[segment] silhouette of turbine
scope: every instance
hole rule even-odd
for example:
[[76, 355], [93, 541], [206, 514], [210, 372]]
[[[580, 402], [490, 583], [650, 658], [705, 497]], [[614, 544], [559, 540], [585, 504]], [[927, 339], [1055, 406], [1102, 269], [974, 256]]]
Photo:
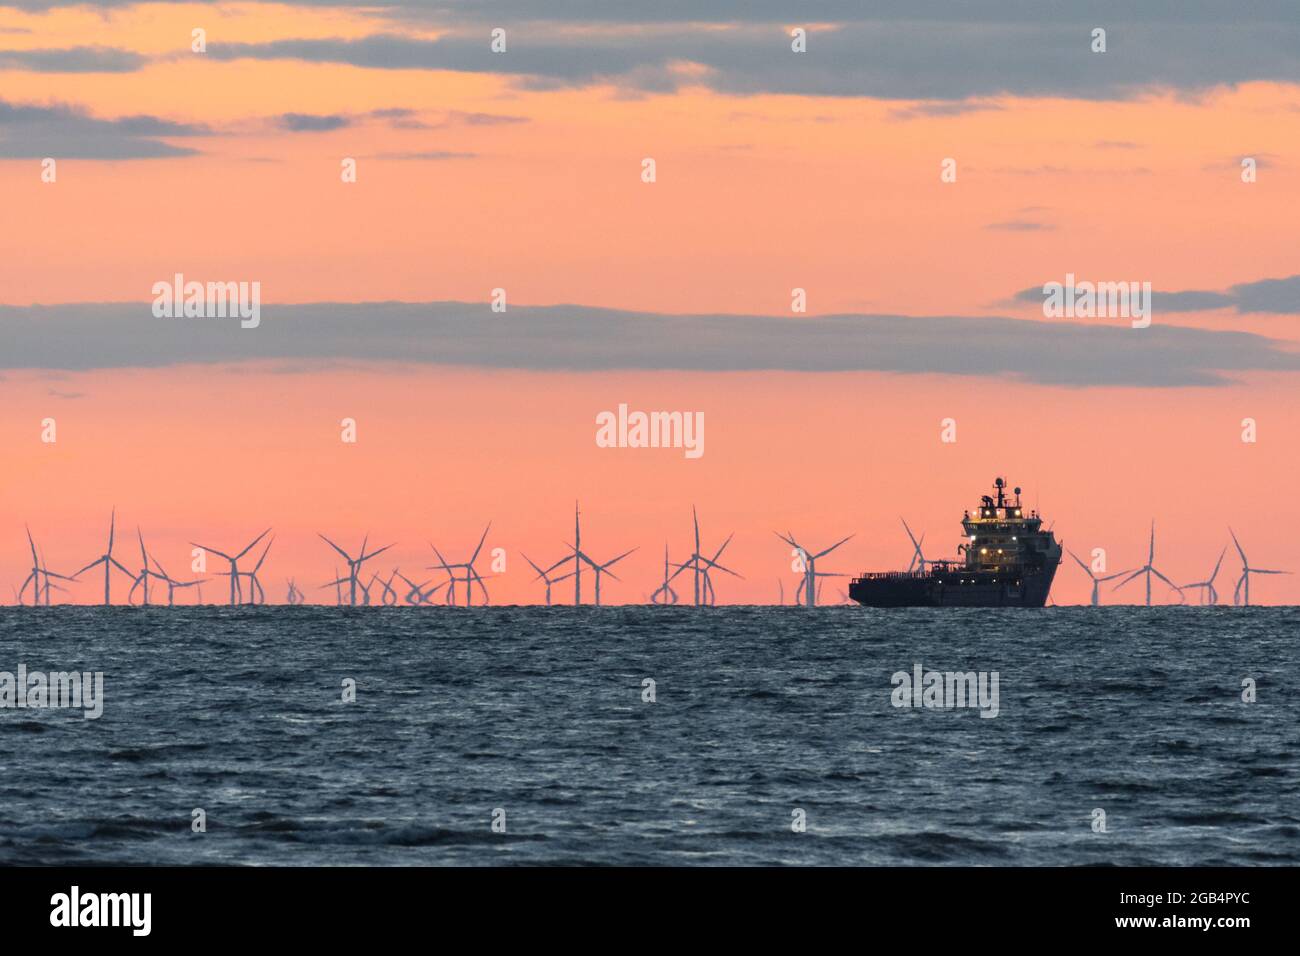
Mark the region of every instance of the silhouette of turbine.
[[1133, 572], [1128, 578], [1116, 585], [1113, 590], [1117, 590], [1136, 578], [1145, 574], [1146, 598], [1146, 606], [1151, 606], [1151, 578], [1153, 574], [1179, 593], [1181, 604], [1185, 598], [1181, 589], [1154, 567], [1154, 520], [1151, 525], [1150, 539], [1148, 560], [1146, 564]]
[[43, 600], [45, 606], [51, 606], [50, 589], [66, 591], [63, 587], [51, 583], [50, 578], [72, 582], [77, 575], [67, 576], [50, 571], [45, 565], [43, 557], [38, 557], [38, 551], [29, 529], [25, 528], [31, 551], [33, 563], [32, 569], [15, 596], [16, 604], [22, 604], [22, 595], [26, 590], [29, 583], [33, 586], [33, 606], [40, 606]]
[[852, 538], [853, 535], [847, 536], [823, 551], [813, 554], [798, 544], [791, 533], [784, 534], [774, 533], [796, 549], [803, 565], [803, 579], [796, 594], [795, 603], [800, 604], [800, 594], [804, 595], [803, 602], [809, 607], [815, 607], [820, 593], [820, 582], [815, 581], [819, 577], [837, 576], [841, 577], [848, 576], [842, 573], [816, 572], [815, 561], [833, 551]]
[[580, 562], [586, 562], [595, 574], [595, 606], [601, 606], [601, 585], [602, 575], [607, 574], [617, 580], [621, 580], [612, 572], [608, 570], [612, 565], [634, 552], [638, 548], [633, 548], [602, 564], [596, 562], [575, 546], [574, 551], [575, 571], [576, 575], [576, 567], [580, 567]]
[[[240, 584], [240, 577], [248, 574], [239, 571], [238, 561], [256, 546], [272, 530], [268, 528], [260, 534], [241, 551], [232, 556], [218, 550], [194, 542], [190, 542], [192, 546], [214, 554], [230, 563], [230, 572], [220, 572], [221, 576], [228, 576], [230, 580], [230, 605], [235, 606], [242, 602], [242, 588]], [[255, 594], [250, 593], [250, 603], [254, 603]], [[259, 568], [262, 561], [258, 561]]]
[[1130, 573], [1126, 570], [1098, 578], [1093, 572], [1090, 566], [1083, 561], [1071, 551], [1067, 550], [1070, 555], [1089, 576], [1092, 583], [1091, 600], [1091, 606], [1099, 606], [1099, 584], [1103, 583]]
[[[926, 572], [926, 565], [933, 563], [926, 559], [922, 550], [922, 546], [925, 535], [924, 531], [919, 540], [914, 536], [905, 520], [899, 517], [913, 546], [914, 552], [909, 563], [908, 572], [912, 572], [915, 566], [922, 575]], [[919, 567], [916, 566], [919, 559]]]
[[669, 574], [670, 563], [667, 542], [664, 551], [664, 572], [663, 583], [651, 595], [651, 603], [659, 605], [674, 605], [678, 603], [679, 597], [675, 589], [671, 587], [671, 578]]
[[404, 599], [408, 604], [414, 606], [427, 605], [431, 603], [429, 599], [450, 582], [446, 581], [431, 588], [432, 579], [417, 584], [399, 572], [396, 574], [407, 584], [409, 589]]
[[349, 554], [327, 537], [318, 533], [321, 538], [337, 552], [341, 555], [348, 565], [349, 571], [348, 576], [340, 582], [330, 582], [321, 587], [335, 585], [337, 589], [344, 581], [349, 585], [350, 605], [357, 606], [357, 591], [360, 586], [359, 577], [360, 569], [364, 563], [392, 547], [392, 544], [368, 553], [366, 551], [366, 546], [368, 542], [368, 533], [364, 539], [358, 556], [355, 560]]
[[1218, 603], [1218, 593], [1214, 583], [1220, 570], [1221, 564], [1226, 552], [1226, 545], [1221, 552], [1211, 575], [1207, 580], [1199, 582], [1193, 582], [1183, 587], [1188, 588], [1199, 588], [1199, 603], [1204, 606], [1208, 595], [1209, 605], [1214, 606]]
[[168, 607], [174, 606], [174, 596], [176, 590], [191, 587], [197, 587], [200, 604], [202, 599], [201, 586], [207, 579], [184, 582], [173, 580], [158, 560], [150, 554], [149, 558], [158, 569], [160, 573], [155, 575], [165, 582], [168, 587]]
[[688, 569], [692, 571], [694, 586], [694, 606], [712, 606], [715, 602], [716, 597], [710, 573], [713, 570], [718, 570], [738, 578], [744, 578], [734, 571], [719, 564], [718, 560], [734, 536], [734, 533], [727, 537], [711, 558], [704, 556], [701, 551], [700, 532], [697, 510], [692, 506], [695, 550], [684, 563], [674, 565], [677, 569], [669, 579], [670, 581], [683, 571]]
[[162, 576], [154, 572], [150, 567], [151, 557], [146, 550], [143, 540], [141, 531], [138, 525], [137, 532], [141, 555], [142, 569], [136, 577], [128, 594], [128, 603], [134, 603], [133, 598], [137, 588], [142, 588], [142, 606], [149, 606], [149, 578], [154, 577], [163, 580]]
[[1250, 606], [1250, 574], [1265, 574], [1269, 575], [1292, 574], [1288, 571], [1254, 568], [1250, 567], [1247, 557], [1234, 532], [1229, 528], [1235, 546], [1241, 558], [1242, 564], [1242, 573], [1234, 590], [1234, 606], [1240, 602], [1243, 606]]
[[108, 545], [106, 552], [74, 574], [74, 578], [101, 563], [104, 567], [104, 605], [111, 604], [111, 570], [115, 567], [134, 581], [135, 577], [130, 571], [113, 557], [112, 552], [115, 536], [115, 507], [111, 515]]
[[490, 603], [490, 598], [482, 577], [473, 566], [481, 551], [491, 526], [489, 521], [476, 548], [467, 562], [449, 563], [431, 542], [430, 546], [439, 560], [439, 565], [426, 567], [426, 569], [442, 569], [449, 575], [448, 605], [455, 606], [456, 585], [458, 580], [455, 574], [455, 569], [462, 569], [465, 574], [464, 581], [466, 594], [466, 607], [472, 606], [473, 585], [477, 584], [482, 593], [485, 604]]
[[572, 559], [571, 556], [564, 557], [546, 569], [541, 568], [524, 554], [524, 558], [531, 567], [538, 573], [534, 580], [543, 580], [545, 584], [545, 594], [546, 606], [552, 606], [552, 586], [573, 576], [573, 572], [554, 578], [550, 577], [551, 572], [555, 570]]

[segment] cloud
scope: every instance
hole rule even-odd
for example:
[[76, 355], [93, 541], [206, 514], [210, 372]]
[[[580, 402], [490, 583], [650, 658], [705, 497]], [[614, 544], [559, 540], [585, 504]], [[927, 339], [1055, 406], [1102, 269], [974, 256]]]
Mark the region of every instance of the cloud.
[[1053, 225], [1038, 222], [1024, 219], [1014, 219], [999, 222], [989, 223], [984, 228], [989, 230], [1019, 232], [1042, 231], [1049, 231], [1055, 229]]
[[0, 159], [42, 158], [46, 157], [109, 160], [146, 159], [194, 155], [198, 150], [170, 145], [163, 138], [209, 135], [210, 131], [204, 126], [174, 122], [149, 115], [138, 115], [107, 119], [95, 118], [76, 107], [60, 104], [46, 106], [10, 103], [0, 99]]
[[[1186, 95], [1258, 79], [1294, 83], [1300, 74], [1300, 22], [1287, 0], [1262, 1], [1230, 18], [1220, 3], [1145, 4], [1000, 1], [970, 5], [899, 1], [880, 4], [828, 2], [798, 7], [802, 21], [832, 25], [810, 31], [807, 53], [792, 54], [787, 31], [792, 11], [786, 4], [725, 2], [648, 4], [553, 3], [437, 4], [422, 10], [393, 3], [386, 9], [395, 16], [386, 32], [355, 39], [291, 39], [260, 43], [210, 44], [209, 55], [219, 59], [287, 59], [348, 64], [369, 69], [419, 69], [493, 73], [514, 77], [520, 86], [541, 89], [609, 83], [640, 92], [669, 92], [694, 84], [737, 95], [768, 93], [866, 97], [922, 101], [899, 116], [946, 115], [940, 103], [1010, 95], [1124, 100], [1167, 89]], [[410, 38], [397, 32], [402, 20], [419, 19], [444, 30], [436, 39]], [[509, 52], [493, 55], [487, 46], [487, 28], [507, 24]], [[1108, 50], [1100, 54], [1090, 51], [1091, 28], [1106, 24]]]
[[127, 73], [141, 69], [148, 60], [140, 54], [127, 50], [98, 46], [58, 49], [0, 50], [0, 70], [17, 70], [42, 73]]
[[412, 161], [434, 161], [477, 158], [478, 154], [470, 152], [449, 151], [441, 150], [425, 150], [427, 151], [394, 152], [378, 154], [373, 158], [383, 160]]
[[342, 115], [314, 115], [289, 113], [279, 116], [276, 122], [282, 129], [292, 132], [319, 132], [332, 131], [348, 127], [353, 123], [349, 117]]
[[998, 104], [985, 102], [956, 100], [920, 103], [891, 110], [888, 115], [890, 119], [901, 120], [909, 120], [923, 118], [945, 118], [965, 115], [977, 112], [998, 111], [1004, 108]]
[[[1219, 87], [1260, 80], [1293, 83], [1300, 77], [1300, 23], [1293, 0], [1260, 0], [1238, 5], [1214, 0], [984, 0], [977, 4], [937, 0], [813, 0], [792, 6], [788, 0], [664, 0], [651, 4], [610, 3], [604, 0], [388, 0], [288, 0], [299, 7], [364, 9], [381, 28], [375, 35], [351, 39], [289, 39], [260, 43], [209, 43], [209, 59], [286, 59], [347, 64], [370, 69], [450, 70], [508, 75], [523, 87], [547, 89], [611, 82], [627, 94], [669, 92], [694, 84], [737, 95], [776, 93], [920, 101], [894, 118], [949, 115], [939, 103], [1005, 96], [1127, 99], [1169, 89], [1186, 98]], [[791, 53], [788, 31], [793, 19], [811, 25], [807, 53]], [[6, 0], [24, 10], [80, 5], [87, 0]], [[488, 50], [488, 31], [498, 25], [508, 29], [508, 52], [497, 55]], [[1107, 31], [1107, 53], [1091, 52], [1091, 30], [1102, 24]], [[135, 0], [88, 0], [91, 7], [122, 8]], [[436, 40], [403, 36], [411, 28], [439, 30]]]
[[1099, 323], [1037, 322], [992, 317], [857, 315], [806, 317], [650, 314], [573, 306], [513, 307], [505, 314], [493, 314], [486, 303], [338, 303], [263, 305], [260, 329], [240, 329], [238, 319], [156, 319], [147, 303], [0, 307], [1, 369], [77, 370], [270, 361], [308, 369], [340, 363], [379, 362], [570, 372], [622, 370], [738, 371], [779, 370], [806, 372], [858, 371], [991, 377], [1050, 385], [1163, 387], [1224, 385], [1237, 373], [1253, 371], [1300, 372], [1300, 354], [1277, 342], [1254, 334], [1162, 326], [1141, 330]]
[[[1169, 313], [1186, 313], [1225, 309], [1231, 309], [1240, 314], [1267, 314], [1300, 315], [1300, 274], [1283, 278], [1267, 279], [1232, 285], [1225, 291], [1201, 290], [1169, 291], [1155, 291], [1152, 295], [1152, 309], [1154, 314]], [[1012, 301], [1040, 304], [1045, 300], [1041, 285], [1017, 291]], [[1122, 281], [1111, 277], [1075, 276], [1080, 281], [1087, 279], [1094, 281]]]

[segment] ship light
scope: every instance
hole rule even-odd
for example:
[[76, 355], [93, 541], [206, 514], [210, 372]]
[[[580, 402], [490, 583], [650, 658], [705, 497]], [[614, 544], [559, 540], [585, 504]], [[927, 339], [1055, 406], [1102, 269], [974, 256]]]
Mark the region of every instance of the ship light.
[[976, 541], [976, 536], [971, 534], [970, 539], [971, 543]]
[[1015, 512], [1015, 514], [1018, 518], [1021, 514], [1021, 512], [1018, 508]]
[[987, 548], [982, 548], [980, 552], [982, 554], [987, 554]]

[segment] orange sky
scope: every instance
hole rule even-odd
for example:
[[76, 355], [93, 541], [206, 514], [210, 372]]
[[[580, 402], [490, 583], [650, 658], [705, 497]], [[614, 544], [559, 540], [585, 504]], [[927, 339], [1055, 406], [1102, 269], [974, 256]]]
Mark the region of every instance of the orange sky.
[[[898, 119], [900, 103], [862, 97], [728, 96], [703, 88], [633, 96], [608, 85], [536, 92], [499, 75], [212, 59], [188, 53], [189, 29], [206, 24], [211, 41], [364, 36], [375, 25], [362, 13], [234, 4], [222, 6], [144, 6], [105, 16], [82, 8], [35, 15], [0, 8], [7, 50], [105, 45], [171, 58], [122, 75], [0, 71], [0, 101], [73, 105], [102, 119], [143, 114], [211, 126], [213, 135], [166, 139], [201, 156], [123, 161], [59, 159], [57, 184], [42, 184], [38, 159], [0, 160], [0, 305], [149, 300], [152, 283], [173, 274], [261, 281], [264, 302], [481, 300], [505, 286], [512, 305], [566, 303], [666, 312], [788, 312], [792, 286], [807, 288], [810, 310], [1042, 317], [1035, 306], [1005, 302], [1015, 291], [1075, 272], [1081, 277], [1150, 280], [1157, 289], [1214, 289], [1295, 273], [1299, 89], [1260, 81], [1191, 98], [1164, 91], [1127, 102], [1002, 97], [993, 109], [952, 117]], [[431, 564], [430, 539], [459, 560], [493, 519], [488, 546], [508, 549], [508, 571], [489, 583], [496, 603], [541, 600], [519, 551], [550, 564], [571, 532], [573, 499], [583, 500], [585, 545], [599, 559], [639, 546], [604, 590], [607, 602], [639, 602], [654, 588], [666, 537], [677, 561], [687, 554], [691, 503], [700, 506], [707, 544], [736, 531], [726, 562], [746, 577], [716, 582], [721, 602], [773, 602], [790, 556], [771, 531], [788, 529], [817, 548], [856, 532], [824, 569], [853, 572], [907, 564], [902, 514], [941, 558], [954, 556], [960, 515], [999, 473], [1021, 486], [1078, 554], [1105, 546], [1114, 570], [1141, 564], [1149, 521], [1157, 520], [1157, 566], [1180, 583], [1207, 575], [1233, 526], [1258, 565], [1300, 569], [1295, 481], [1300, 415], [1293, 375], [1248, 374], [1228, 388], [1068, 389], [972, 377], [876, 374], [609, 372], [558, 374], [376, 365], [312, 372], [210, 367], [75, 373], [17, 371], [0, 376], [0, 437], [7, 451], [0, 501], [0, 583], [25, 575], [23, 523], [30, 523], [55, 571], [84, 564], [97, 554], [112, 505], [125, 532], [141, 524], [158, 558], [184, 568], [190, 539], [235, 543], [273, 524], [278, 537], [263, 578], [274, 601], [291, 575], [316, 599], [334, 564], [315, 532], [398, 545], [384, 569]], [[597, 449], [593, 416], [626, 401], [633, 407], [704, 410], [708, 451], [696, 462], [676, 451]], [[1159, 317], [1163, 321], [1300, 339], [1294, 317], [1208, 313]], [[351, 128], [290, 134], [273, 121], [283, 113], [354, 116]], [[1300, 577], [1253, 581], [1257, 603], [1297, 603]], [[1071, 562], [1058, 572], [1057, 603], [1086, 600], [1087, 578]], [[414, 109], [425, 129], [397, 129], [370, 111]], [[1237, 156], [1268, 155], [1256, 184], [1240, 182]], [[434, 150], [474, 155], [429, 161], [381, 157]], [[359, 444], [339, 442], [341, 417], [359, 420]], [[1217, 585], [1228, 601], [1238, 561], [1230, 555]], [[341, 158], [359, 159], [359, 183], [340, 183]], [[941, 418], [958, 419], [957, 444], [939, 442]], [[939, 182], [939, 161], [957, 158], [958, 183]], [[1258, 419], [1259, 443], [1241, 443], [1240, 420]], [[44, 417], [58, 419], [58, 444], [39, 442]], [[640, 161], [657, 159], [658, 183], [640, 182]], [[989, 227], [1013, 219], [1041, 224], [1029, 232]], [[476, 112], [515, 120], [488, 125], [465, 121]]]

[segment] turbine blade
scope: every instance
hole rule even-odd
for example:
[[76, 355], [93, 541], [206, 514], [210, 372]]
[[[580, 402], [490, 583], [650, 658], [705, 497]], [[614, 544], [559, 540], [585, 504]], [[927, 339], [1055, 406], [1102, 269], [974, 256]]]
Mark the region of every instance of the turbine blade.
[[813, 556], [814, 559], [822, 557], [830, 553], [843, 544], [852, 539], [855, 536], [851, 534], [830, 547]]
[[1247, 558], [1242, 547], [1235, 535], [1235, 533], [1229, 526], [1230, 535], [1235, 546], [1241, 558], [1243, 566], [1248, 564]]
[[351, 564], [351, 558], [343, 549], [322, 534], [318, 533], [318, 535], [347, 561]]
[[388, 550], [396, 544], [391, 544], [367, 554], [363, 550], [360, 557], [357, 562], [358, 565]]
[[271, 531], [271, 528], [268, 528], [258, 536], [242, 551], [235, 556], [235, 560], [237, 560], [245, 555]]
[[491, 521], [489, 521], [480, 539], [480, 541], [474, 551], [468, 563], [472, 565], [477, 558], [485, 542], [486, 538], [491, 526]]
[[230, 556], [214, 548], [212, 548], [190, 541], [191, 545], [205, 551], [216, 555], [228, 561], [234, 560]]

